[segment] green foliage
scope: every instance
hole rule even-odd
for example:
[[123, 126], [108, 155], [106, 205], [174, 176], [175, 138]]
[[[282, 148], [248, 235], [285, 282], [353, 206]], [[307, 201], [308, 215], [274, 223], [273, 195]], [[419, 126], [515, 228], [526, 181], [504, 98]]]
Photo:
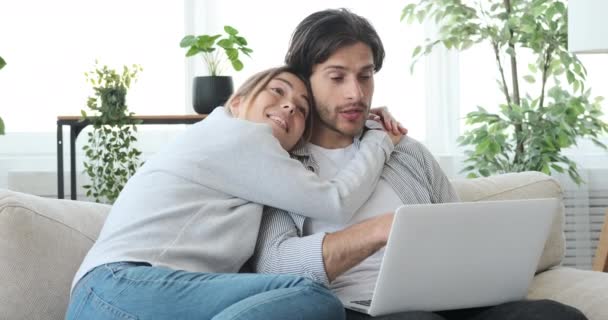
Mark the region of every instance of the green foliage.
[[[180, 43], [180, 47], [187, 48], [186, 57], [190, 57], [200, 53], [212, 76], [216, 76], [222, 74], [223, 70], [223, 65], [227, 57], [235, 71], [239, 71], [243, 69], [243, 64], [239, 57], [239, 52], [248, 56], [253, 50], [247, 47], [247, 40], [238, 34], [238, 30], [230, 26], [224, 26], [225, 35], [222, 39], [222, 34], [212, 35], [202, 35], [196, 36], [192, 35], [188, 35], [183, 38]], [[223, 49], [225, 56], [220, 53], [221, 51], [215, 49]]]
[[128, 180], [141, 164], [139, 158], [141, 153], [134, 145], [137, 140], [134, 135], [137, 130], [136, 125], [139, 121], [132, 119], [133, 113], [129, 112], [126, 103], [126, 95], [131, 84], [142, 69], [139, 65], [134, 65], [130, 67], [124, 66], [121, 74], [105, 65], [101, 66], [96, 62], [95, 70], [85, 73], [87, 81], [93, 86], [94, 94], [88, 98], [87, 103], [88, 109], [94, 113], [90, 116], [85, 110], [81, 110], [83, 120], [87, 119], [93, 126], [93, 131], [88, 133], [88, 144], [83, 147], [86, 157], [84, 164], [85, 172], [90, 178], [91, 184], [85, 185], [86, 195], [94, 198], [96, 202], [113, 203]]
[[[411, 23], [415, 21], [421, 23], [427, 19], [434, 21], [439, 27], [438, 37], [414, 49], [412, 69], [418, 59], [430, 53], [438, 44], [450, 49], [465, 50], [479, 43], [489, 44], [492, 48], [499, 76], [498, 83], [505, 100], [498, 113], [490, 113], [481, 107], [466, 115], [466, 123], [472, 127], [457, 140], [461, 145], [468, 146], [465, 172], [469, 172], [468, 177], [487, 176], [491, 174], [532, 170], [546, 173], [567, 171], [572, 180], [579, 184], [583, 182], [579, 174], [575, 163], [561, 153], [563, 149], [576, 145], [577, 138], [589, 138], [602, 149], [607, 147], [598, 140], [601, 135], [608, 132], [608, 124], [602, 121], [601, 96], [592, 100], [589, 88], [585, 91], [586, 70], [578, 58], [567, 51], [567, 8], [563, 0], [421, 0], [416, 4], [408, 4], [403, 10], [401, 19]], [[532, 52], [534, 60], [528, 63], [527, 73], [521, 77], [518, 61], [520, 51]], [[524, 80], [535, 92], [526, 92], [525, 97], [520, 94], [520, 80]], [[507, 75], [504, 67], [508, 59], [510, 71]], [[506, 83], [509, 77], [512, 84]]]
[[0, 69], [2, 69], [6, 64], [5, 60], [0, 56]]

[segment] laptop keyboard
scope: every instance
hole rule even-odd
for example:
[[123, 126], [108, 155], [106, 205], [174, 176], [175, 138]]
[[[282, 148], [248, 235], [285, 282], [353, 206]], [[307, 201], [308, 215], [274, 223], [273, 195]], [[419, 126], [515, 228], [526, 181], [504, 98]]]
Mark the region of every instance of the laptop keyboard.
[[359, 300], [357, 301], [351, 301], [351, 303], [353, 303], [369, 307], [371, 304], [371, 300]]

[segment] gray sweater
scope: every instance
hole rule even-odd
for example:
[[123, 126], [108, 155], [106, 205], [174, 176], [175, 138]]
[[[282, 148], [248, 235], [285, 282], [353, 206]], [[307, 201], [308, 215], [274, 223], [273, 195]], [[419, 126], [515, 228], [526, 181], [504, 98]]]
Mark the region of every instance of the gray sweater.
[[[304, 235], [304, 224], [308, 217], [296, 213], [266, 206], [261, 224], [253, 265], [255, 271], [261, 273], [292, 274], [306, 276], [317, 282], [329, 285], [323, 258], [322, 245], [326, 233], [320, 233], [309, 235]], [[382, 177], [387, 182], [404, 204], [439, 203], [460, 201], [457, 193], [433, 156], [421, 143], [409, 137], [403, 137], [392, 153], [383, 170]], [[310, 152], [309, 147], [305, 145], [293, 151], [308, 169], [318, 171], [318, 164]], [[354, 144], [360, 148], [369, 133], [374, 131], [367, 131], [362, 140], [355, 139]], [[374, 122], [367, 121], [369, 125], [376, 126]], [[341, 223], [345, 227], [350, 223]]]
[[128, 182], [113, 206], [96, 242], [86, 256], [74, 278], [73, 285], [90, 270], [102, 264], [121, 261], [147, 262], [153, 265], [196, 272], [232, 273], [238, 271], [254, 251], [264, 204], [307, 216], [337, 222], [347, 222], [374, 190], [385, 161], [393, 150], [393, 144], [384, 132], [376, 131], [366, 135], [357, 157], [343, 168], [334, 180], [328, 181], [319, 179], [314, 173], [307, 170], [281, 147], [268, 125], [233, 118], [220, 106], [203, 121], [194, 125], [146, 162]]

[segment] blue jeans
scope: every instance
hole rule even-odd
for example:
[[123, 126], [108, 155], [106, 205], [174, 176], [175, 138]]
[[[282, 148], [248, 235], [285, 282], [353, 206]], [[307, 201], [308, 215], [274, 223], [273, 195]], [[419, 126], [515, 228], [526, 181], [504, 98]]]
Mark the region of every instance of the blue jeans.
[[115, 319], [153, 319], [157, 320], [194, 319], [212, 319], [216, 320], [241, 319], [345, 319], [343, 305], [327, 288], [302, 277], [284, 275], [196, 273], [125, 262], [119, 262], [100, 266], [94, 269], [82, 278], [73, 290], [67, 313], [66, 319], [100, 320]]

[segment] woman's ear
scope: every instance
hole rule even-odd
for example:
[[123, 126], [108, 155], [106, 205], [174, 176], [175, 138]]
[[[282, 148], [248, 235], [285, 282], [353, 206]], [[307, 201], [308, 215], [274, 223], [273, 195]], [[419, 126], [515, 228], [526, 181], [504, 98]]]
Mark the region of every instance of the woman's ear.
[[238, 117], [242, 101], [241, 96], [238, 96], [231, 99], [230, 104], [228, 107], [233, 117]]

